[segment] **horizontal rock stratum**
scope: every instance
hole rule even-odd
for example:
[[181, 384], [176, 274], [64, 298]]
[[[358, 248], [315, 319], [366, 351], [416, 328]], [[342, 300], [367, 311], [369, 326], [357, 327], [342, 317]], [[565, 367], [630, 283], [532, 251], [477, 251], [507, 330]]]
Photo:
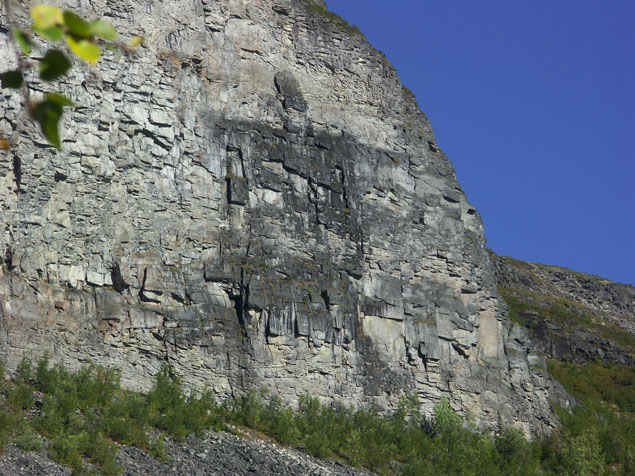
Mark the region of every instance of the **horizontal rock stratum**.
[[[86, 0], [65, 3], [89, 18], [104, 16], [123, 36], [144, 35], [145, 43], [133, 56], [108, 51], [95, 68], [78, 65], [60, 87], [78, 106], [64, 117], [62, 152], [49, 147], [25, 117], [20, 94], [3, 89], [0, 132], [18, 138], [14, 147], [0, 158], [0, 357], [13, 369], [24, 355], [34, 358], [47, 353], [52, 360], [73, 367], [89, 362], [120, 368], [125, 386], [144, 391], [162, 364], [168, 361], [191, 389], [210, 388], [221, 398], [265, 387], [292, 403], [307, 392], [327, 402], [392, 408], [403, 396], [418, 395], [426, 412], [443, 396], [462, 414], [470, 413], [485, 427], [494, 428], [500, 421], [522, 427], [529, 434], [548, 430], [557, 422], [548, 402], [551, 383], [540, 355], [527, 350], [527, 332], [509, 322], [494, 282], [479, 214], [466, 200], [450, 163], [436, 143], [429, 122], [382, 53], [374, 49], [358, 32], [324, 13], [323, 4], [297, 0], [178, 0], [172, 1]], [[1, 64], [16, 64], [7, 28], [0, 29]]]

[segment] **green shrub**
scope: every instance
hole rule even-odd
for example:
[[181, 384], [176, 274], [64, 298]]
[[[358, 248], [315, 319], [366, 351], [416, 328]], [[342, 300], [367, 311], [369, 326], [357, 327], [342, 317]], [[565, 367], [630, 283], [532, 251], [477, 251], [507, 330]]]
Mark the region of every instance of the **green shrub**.
[[289, 408], [284, 408], [280, 397], [274, 396], [269, 401], [264, 410], [264, 415], [265, 429], [268, 434], [284, 445], [292, 445], [296, 444], [300, 436], [300, 432], [297, 427], [294, 412]]
[[264, 400], [266, 393], [251, 392], [233, 401], [232, 403], [230, 412], [232, 421], [241, 425], [261, 431], [263, 429], [263, 425], [265, 418], [264, 412], [265, 408]]
[[61, 464], [76, 470], [84, 467], [80, 450], [81, 446], [81, 439], [84, 437], [80, 434], [69, 433], [60, 431], [52, 440], [50, 448], [54, 460]]
[[528, 442], [520, 430], [512, 427], [509, 427], [502, 430], [496, 437], [494, 441], [494, 447], [499, 459], [499, 463], [501, 467], [501, 476], [521, 476], [539, 474], [540, 461], [538, 447]]
[[8, 402], [10, 406], [17, 410], [23, 410], [32, 407], [35, 401], [33, 395], [33, 390], [31, 386], [32, 372], [32, 362], [28, 359], [23, 359], [16, 369], [16, 373], [14, 381], [14, 385], [10, 387], [7, 393], [8, 395]]
[[119, 391], [112, 398], [108, 407], [103, 410], [103, 416], [101, 426], [101, 430], [112, 439], [122, 444], [133, 445], [144, 449], [148, 448], [149, 443], [147, 432], [150, 426], [150, 419], [148, 405], [145, 397], [139, 394], [121, 391]]
[[594, 433], [584, 433], [569, 440], [567, 446], [567, 455], [569, 459], [569, 464], [573, 472], [577, 476], [594, 476], [602, 474], [604, 469], [604, 463], [599, 443], [597, 437]]
[[150, 443], [149, 449], [151, 455], [160, 460], [166, 460], [167, 456], [165, 449], [165, 433], [161, 433], [158, 437], [154, 438]]
[[35, 430], [28, 420], [22, 420], [19, 425], [19, 427], [14, 440], [16, 446], [25, 451], [30, 451], [41, 452], [44, 447], [42, 438]]
[[81, 440], [81, 451], [83, 455], [87, 456], [92, 463], [99, 466], [104, 475], [109, 476], [117, 475], [121, 472], [121, 468], [116, 462], [117, 447], [111, 442], [99, 431], [93, 431], [87, 434], [81, 434], [84, 436]]
[[218, 419], [216, 413], [216, 407], [210, 393], [205, 393], [200, 397], [193, 396], [186, 397], [182, 389], [180, 379], [170, 366], [165, 365], [157, 375], [155, 383], [146, 398], [150, 421], [153, 426], [165, 431], [173, 438], [178, 441], [182, 441], [188, 433], [200, 434], [205, 429], [218, 426]]
[[0, 453], [5, 445], [10, 442], [14, 440], [14, 436], [18, 429], [20, 425], [20, 416], [14, 412], [0, 408]]
[[33, 390], [31, 386], [24, 384], [18, 383], [9, 388], [8, 395], [8, 402], [10, 406], [17, 410], [22, 410], [27, 409], [32, 407], [35, 401], [33, 394]]
[[92, 364], [81, 369], [72, 376], [73, 387], [73, 391], [76, 395], [82, 409], [94, 408], [106, 405], [111, 402], [115, 395], [120, 389], [120, 375], [118, 370], [110, 368], [97, 367]]

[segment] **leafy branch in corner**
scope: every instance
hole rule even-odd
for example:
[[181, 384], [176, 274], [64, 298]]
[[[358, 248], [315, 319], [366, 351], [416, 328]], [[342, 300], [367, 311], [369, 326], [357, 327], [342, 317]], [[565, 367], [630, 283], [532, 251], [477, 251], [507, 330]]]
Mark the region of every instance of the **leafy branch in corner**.
[[[62, 9], [56, 6], [41, 4], [31, 8], [31, 26], [27, 29], [14, 28], [13, 32], [18, 60], [17, 68], [0, 74], [2, 87], [22, 90], [30, 118], [39, 124], [42, 133], [51, 145], [60, 150], [61, 144], [59, 132], [59, 122], [62, 117], [64, 108], [73, 106], [73, 102], [58, 91], [47, 92], [42, 99], [32, 100], [30, 94], [31, 88], [26, 78], [27, 70], [37, 70], [39, 79], [46, 82], [53, 82], [65, 76], [73, 66], [66, 52], [58, 48], [56, 44], [64, 40], [68, 51], [80, 59], [92, 65], [96, 64], [101, 54], [101, 44], [110, 49], [117, 46], [123, 49], [133, 48], [143, 41], [142, 37], [134, 37], [125, 45], [114, 43], [118, 33], [111, 24], [101, 19], [87, 21], [72, 11]], [[40, 59], [31, 54], [38, 49], [34, 40], [36, 34], [51, 44]], [[10, 142], [0, 134], [0, 148], [7, 150]], [[6, 2], [6, 12], [10, 14], [10, 2]]]

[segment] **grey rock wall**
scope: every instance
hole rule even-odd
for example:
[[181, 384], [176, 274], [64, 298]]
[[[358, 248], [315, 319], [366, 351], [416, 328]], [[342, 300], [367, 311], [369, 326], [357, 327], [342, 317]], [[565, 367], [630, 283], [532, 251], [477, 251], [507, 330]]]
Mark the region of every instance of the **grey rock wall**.
[[[146, 44], [132, 55], [109, 51], [95, 69], [77, 65], [61, 88], [78, 104], [64, 119], [63, 152], [49, 148], [24, 115], [19, 95], [3, 89], [0, 131], [17, 142], [0, 160], [0, 300], [0, 356], [13, 369], [24, 355], [49, 357], [72, 367], [88, 361], [121, 368], [125, 386], [146, 390], [163, 362], [169, 361], [192, 389], [210, 388], [221, 397], [267, 387], [292, 403], [306, 391], [328, 402], [391, 408], [405, 395], [417, 394], [428, 412], [441, 397], [448, 397], [459, 413], [472, 413], [481, 424], [493, 429], [499, 421], [516, 424], [529, 433], [548, 430], [556, 421], [547, 399], [552, 385], [537, 356], [528, 351], [526, 332], [507, 323], [485, 249], [481, 218], [459, 187], [452, 166], [435, 141], [430, 124], [383, 55], [364, 40], [306, 8], [305, 2], [288, 0], [67, 1], [87, 17], [104, 16], [126, 35], [144, 35]], [[0, 59], [9, 64], [15, 60], [4, 19], [0, 35]]]

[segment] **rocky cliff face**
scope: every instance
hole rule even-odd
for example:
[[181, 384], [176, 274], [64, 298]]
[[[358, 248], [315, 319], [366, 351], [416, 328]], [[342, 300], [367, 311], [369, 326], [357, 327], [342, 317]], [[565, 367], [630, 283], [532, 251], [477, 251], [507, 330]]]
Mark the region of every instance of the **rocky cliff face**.
[[[63, 153], [46, 146], [36, 130], [24, 120], [19, 95], [3, 89], [0, 130], [19, 139], [8, 154], [0, 156], [0, 257], [0, 356], [12, 369], [23, 356], [44, 354], [71, 367], [87, 361], [120, 368], [125, 385], [144, 390], [164, 361], [171, 363], [191, 388], [209, 387], [221, 397], [265, 387], [291, 402], [306, 392], [343, 404], [392, 406], [404, 395], [420, 395], [426, 412], [444, 395], [460, 413], [471, 412], [481, 424], [492, 427], [499, 421], [516, 424], [529, 433], [548, 429], [555, 421], [548, 402], [550, 385], [540, 355], [527, 351], [527, 332], [507, 321], [494, 281], [492, 265], [485, 250], [481, 219], [458, 185], [451, 165], [435, 142], [429, 122], [385, 58], [355, 32], [321, 14], [320, 4], [289, 0], [79, 1], [66, 3], [89, 17], [105, 16], [120, 32], [146, 36], [145, 46], [132, 56], [109, 52], [96, 69], [79, 67], [61, 88], [79, 105], [65, 118]], [[5, 26], [0, 31], [0, 57], [9, 64], [15, 60]]]

